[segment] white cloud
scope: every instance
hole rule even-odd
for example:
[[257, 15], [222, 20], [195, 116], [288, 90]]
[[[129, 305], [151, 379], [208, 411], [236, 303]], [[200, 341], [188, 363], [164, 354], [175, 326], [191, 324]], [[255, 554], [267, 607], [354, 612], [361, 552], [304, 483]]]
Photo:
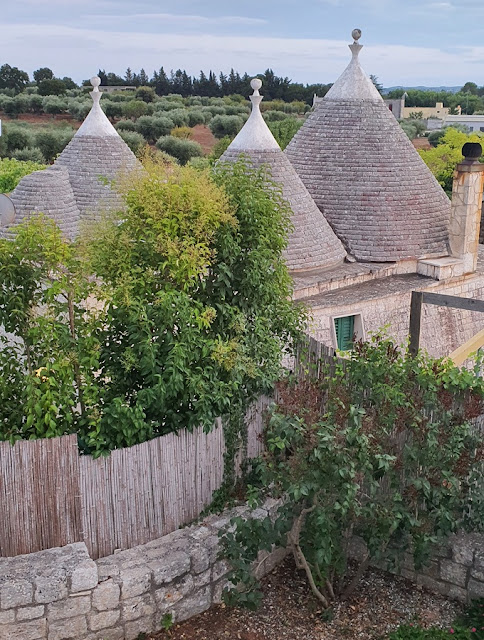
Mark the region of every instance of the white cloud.
[[133, 14], [105, 14], [87, 15], [82, 17], [97, 20], [102, 19], [111, 23], [114, 20], [118, 21], [145, 20], [156, 20], [171, 25], [176, 24], [182, 26], [191, 26], [196, 25], [204, 27], [218, 25], [262, 25], [267, 24], [266, 20], [258, 18], [254, 18], [243, 16], [227, 16], [209, 17], [198, 15], [190, 15], [167, 13], [135, 13]]
[[[149, 73], [163, 65], [167, 71], [172, 68], [185, 68], [189, 73], [198, 75], [200, 70], [228, 71], [232, 67], [242, 72], [253, 74], [272, 66], [276, 74], [290, 77], [296, 82], [332, 82], [339, 76], [349, 61], [348, 41], [321, 39], [221, 36], [202, 34], [164, 34], [118, 31], [113, 32], [86, 28], [75, 28], [57, 25], [11, 24], [3, 28], [3, 48], [9, 53], [7, 62], [31, 72], [39, 66], [49, 66], [60, 76], [69, 75], [78, 80], [89, 77], [99, 68], [122, 73], [129, 66], [133, 69], [145, 68]], [[484, 76], [484, 47], [462, 47], [454, 50], [398, 45], [372, 45], [363, 41], [366, 45], [360, 55], [362, 64], [368, 73], [376, 74], [384, 85], [455, 85]]]

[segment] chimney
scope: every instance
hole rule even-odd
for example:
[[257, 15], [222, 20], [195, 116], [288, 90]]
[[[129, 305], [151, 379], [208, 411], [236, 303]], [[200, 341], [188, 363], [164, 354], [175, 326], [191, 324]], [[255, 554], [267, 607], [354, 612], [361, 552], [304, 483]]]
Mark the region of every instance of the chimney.
[[450, 223], [449, 228], [449, 236], [451, 255], [463, 261], [463, 274], [476, 272], [484, 178], [484, 165], [478, 161], [482, 153], [482, 149], [480, 143], [465, 143], [462, 152], [464, 156], [464, 161], [458, 164], [454, 173]]

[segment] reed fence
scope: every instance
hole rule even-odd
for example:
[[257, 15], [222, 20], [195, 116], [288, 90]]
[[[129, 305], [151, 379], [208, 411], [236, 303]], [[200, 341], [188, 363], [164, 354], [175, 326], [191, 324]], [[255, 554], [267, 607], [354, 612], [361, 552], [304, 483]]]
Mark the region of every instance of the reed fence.
[[[126, 549], [160, 537], [195, 519], [210, 504], [213, 492], [222, 485], [225, 447], [222, 427], [219, 419], [214, 428], [207, 434], [202, 428], [166, 435], [133, 447], [112, 451], [108, 457], [94, 459], [89, 456], [79, 456], [76, 435], [63, 436], [59, 438], [16, 442], [14, 446], [0, 441], [0, 557], [9, 557], [83, 541], [94, 559], [112, 554], [116, 549]], [[249, 409], [246, 420], [248, 429], [247, 457], [256, 457], [262, 450], [263, 413], [270, 399], [263, 397]]]

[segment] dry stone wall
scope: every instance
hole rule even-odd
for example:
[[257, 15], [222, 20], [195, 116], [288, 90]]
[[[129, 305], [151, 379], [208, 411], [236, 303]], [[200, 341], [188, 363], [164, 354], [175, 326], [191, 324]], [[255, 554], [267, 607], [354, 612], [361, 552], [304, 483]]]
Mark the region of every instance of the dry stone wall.
[[[261, 518], [274, 514], [278, 503], [269, 499], [263, 507], [252, 512], [246, 507], [237, 508], [220, 516], [211, 516], [196, 525], [179, 530], [152, 542], [94, 561], [90, 557], [84, 543], [71, 544], [64, 547], [12, 558], [0, 558], [0, 640], [133, 640], [142, 632], [146, 633], [160, 630], [162, 617], [170, 613], [173, 620], [181, 621], [207, 610], [213, 603], [220, 602], [228, 570], [226, 563], [218, 559], [219, 543], [218, 533], [234, 515]], [[285, 554], [285, 550], [278, 550], [267, 556], [258, 569], [262, 573], [270, 571]]]

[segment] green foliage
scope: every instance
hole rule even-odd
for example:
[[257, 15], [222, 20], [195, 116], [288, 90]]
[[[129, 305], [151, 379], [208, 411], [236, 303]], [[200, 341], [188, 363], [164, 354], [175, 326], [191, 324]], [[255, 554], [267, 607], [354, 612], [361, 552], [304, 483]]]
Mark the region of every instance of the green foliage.
[[41, 150], [37, 147], [29, 147], [27, 148], [14, 150], [11, 154], [12, 158], [17, 160], [26, 161], [42, 164], [46, 161], [43, 155]]
[[160, 150], [165, 152], [174, 157], [184, 166], [191, 158], [204, 155], [203, 154], [202, 148], [199, 143], [189, 140], [181, 139], [171, 136], [161, 136], [156, 143], [156, 147]]
[[437, 146], [429, 150], [419, 150], [420, 155], [424, 161], [449, 196], [452, 192], [453, 176], [457, 164], [463, 160], [462, 151], [463, 145], [467, 142], [478, 142], [484, 145], [484, 136], [479, 132], [467, 134], [452, 127], [447, 127]]
[[184, 139], [190, 139], [192, 136], [192, 131], [190, 127], [175, 127], [170, 131], [170, 135], [177, 138]]
[[[310, 369], [307, 378], [281, 383], [278, 388], [279, 405], [273, 411], [265, 436], [267, 451], [260, 465], [264, 489], [286, 498], [274, 522], [268, 517], [254, 528], [252, 524], [236, 523], [236, 531], [223, 537], [225, 552], [235, 570], [229, 578], [243, 594], [258, 586], [242, 572], [255, 558], [257, 549], [269, 544], [288, 543], [298, 567], [305, 570], [313, 593], [326, 609], [336, 597], [348, 598], [371, 561], [386, 559], [389, 564], [397, 564], [407, 550], [412, 550], [417, 568], [428, 561], [433, 546], [460, 528], [469, 525], [468, 512], [475, 491], [473, 473], [477, 471], [482, 475], [483, 445], [478, 433], [469, 421], [483, 412], [484, 382], [474, 372], [455, 368], [452, 364], [420, 355], [414, 359], [383, 336], [374, 336], [370, 343], [357, 343], [345, 365], [337, 364], [334, 374], [325, 373], [320, 379], [312, 379]], [[353, 535], [359, 535], [368, 551], [353, 578], [347, 579], [348, 547]], [[229, 599], [239, 598], [235, 590]]]
[[28, 162], [17, 159], [11, 159], [5, 158], [0, 160], [0, 193], [8, 193], [14, 190], [21, 178], [33, 172], [34, 171], [44, 169], [44, 165], [34, 162]]
[[67, 109], [67, 104], [66, 100], [56, 95], [47, 95], [43, 100], [43, 111], [47, 114], [51, 114], [54, 116], [61, 113], [65, 112]]
[[265, 112], [263, 117], [266, 122], [270, 122], [283, 121], [287, 119], [287, 114], [282, 111], [272, 110]]
[[[121, 131], [132, 131], [132, 132], [136, 131], [137, 127], [137, 123], [136, 123], [131, 120], [119, 120], [115, 125], [116, 130], [120, 132]], [[147, 116], [142, 116], [142, 118], [149, 117]]]
[[156, 98], [156, 94], [152, 88], [148, 86], [140, 86], [136, 91], [135, 95], [136, 99], [138, 99], [148, 103], [154, 102]]
[[268, 126], [282, 150], [284, 150], [297, 132], [304, 123], [304, 121], [296, 118], [288, 118], [282, 121], [268, 122]]
[[239, 116], [217, 115], [210, 122], [209, 126], [213, 134], [218, 138], [222, 138], [226, 136], [235, 136], [240, 130], [244, 123], [243, 119]]
[[146, 141], [144, 137], [139, 133], [127, 130], [121, 130], [119, 133], [121, 137], [131, 150], [135, 154], [139, 154], [146, 145]]
[[43, 96], [60, 95], [64, 95], [67, 89], [66, 86], [62, 80], [56, 78], [52, 78], [43, 80], [37, 83], [38, 85], [38, 91], [39, 95]]
[[233, 139], [229, 136], [225, 136], [217, 141], [212, 150], [210, 155], [210, 159], [213, 163], [220, 158], [226, 150], [230, 144]]
[[432, 628], [428, 629], [424, 629], [417, 625], [406, 625], [400, 627], [388, 636], [389, 640], [449, 640], [449, 638], [457, 640], [472, 640], [472, 638], [478, 638], [478, 635], [460, 627], [451, 627], [451, 629]]
[[23, 149], [32, 146], [33, 142], [33, 137], [31, 131], [25, 127], [7, 125], [4, 129], [2, 137], [4, 140], [2, 141], [6, 148], [6, 154], [10, 155], [13, 151]]
[[188, 113], [188, 125], [189, 127], [193, 127], [200, 124], [205, 124], [205, 117], [204, 113], [200, 110], [195, 109], [193, 110], [189, 110]]
[[57, 130], [41, 129], [35, 135], [35, 146], [40, 149], [41, 152], [47, 162], [51, 162], [62, 152], [74, 135], [74, 131], [71, 129], [61, 129]]
[[136, 122], [136, 131], [142, 135], [148, 142], [153, 143], [160, 137], [169, 134], [174, 125], [173, 119], [161, 116], [141, 116]]
[[165, 614], [164, 614], [161, 620], [161, 628], [166, 631], [170, 630], [172, 627], [174, 623], [173, 619], [173, 615], [171, 613], [167, 613]]
[[123, 114], [126, 118], [130, 118], [135, 120], [141, 116], [147, 115], [149, 110], [146, 102], [139, 100], [131, 100], [123, 104]]

